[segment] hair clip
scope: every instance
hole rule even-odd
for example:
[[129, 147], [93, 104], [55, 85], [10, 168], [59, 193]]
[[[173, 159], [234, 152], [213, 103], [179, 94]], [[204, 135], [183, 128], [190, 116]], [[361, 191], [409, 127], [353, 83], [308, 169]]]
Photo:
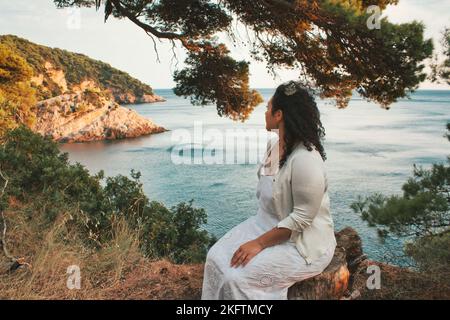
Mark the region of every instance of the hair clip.
[[284, 84], [285, 86], [283, 92], [284, 90], [285, 95], [289, 96], [295, 94], [297, 91], [299, 87], [298, 87], [296, 82], [292, 80], [290, 80]]

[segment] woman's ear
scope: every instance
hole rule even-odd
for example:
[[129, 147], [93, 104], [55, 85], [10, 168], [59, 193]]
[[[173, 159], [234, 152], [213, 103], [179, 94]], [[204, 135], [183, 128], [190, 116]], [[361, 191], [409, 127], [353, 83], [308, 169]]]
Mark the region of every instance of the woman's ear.
[[277, 123], [278, 124], [283, 121], [283, 115], [282, 110], [278, 109], [275, 113], [274, 116]]

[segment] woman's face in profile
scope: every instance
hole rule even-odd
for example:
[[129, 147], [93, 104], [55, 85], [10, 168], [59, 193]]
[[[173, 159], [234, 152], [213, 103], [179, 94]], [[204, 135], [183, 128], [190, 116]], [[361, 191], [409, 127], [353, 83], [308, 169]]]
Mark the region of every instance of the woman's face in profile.
[[266, 130], [270, 131], [279, 128], [279, 124], [282, 120], [282, 115], [281, 117], [282, 112], [281, 110], [277, 110], [274, 115], [273, 113], [272, 115], [272, 98], [270, 98], [267, 105], [267, 109], [265, 113]]

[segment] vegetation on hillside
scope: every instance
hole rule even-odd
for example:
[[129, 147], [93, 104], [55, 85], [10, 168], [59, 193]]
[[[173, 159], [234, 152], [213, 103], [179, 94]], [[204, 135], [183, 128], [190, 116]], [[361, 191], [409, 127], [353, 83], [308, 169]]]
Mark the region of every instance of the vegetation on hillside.
[[[59, 152], [56, 143], [30, 131], [25, 127], [21, 126], [7, 133], [5, 140], [0, 149], [0, 191], [0, 210], [2, 214], [0, 226], [9, 225], [10, 232], [4, 240], [5, 247], [10, 252], [11, 266], [23, 263], [17, 257], [26, 257], [26, 261], [32, 264], [37, 257], [32, 253], [38, 251], [49, 233], [57, 238], [53, 240], [67, 246], [72, 240], [79, 249], [94, 255], [101, 249], [110, 246], [116, 235], [118, 222], [132, 235], [127, 241], [135, 243], [141, 255], [146, 258], [155, 259], [165, 258], [175, 263], [190, 263], [203, 261], [206, 255], [207, 249], [217, 240], [201, 228], [206, 222], [206, 214], [204, 209], [195, 208], [191, 201], [168, 208], [159, 202], [149, 200], [142, 190], [138, 172], [131, 171], [131, 179], [121, 175], [104, 179], [103, 170], [92, 176], [80, 163], [70, 164], [66, 153]], [[28, 243], [31, 247], [23, 248], [23, 243]], [[29, 244], [29, 237], [34, 240]]]
[[[91, 59], [85, 56], [58, 49], [53, 49], [32, 43], [24, 39], [14, 36], [0, 36], [0, 142], [2, 141], [7, 131], [22, 125], [24, 125], [36, 131], [35, 127], [39, 101], [65, 94], [62, 99], [66, 100], [70, 99], [72, 112], [77, 112], [81, 114], [86, 111], [88, 105], [99, 107], [104, 106], [106, 102], [116, 99], [120, 103], [126, 103], [132, 101], [141, 102], [146, 100], [145, 94], [152, 94], [152, 89], [148, 86], [131, 77], [127, 74], [112, 67], [105, 63]], [[80, 85], [85, 79], [90, 82]], [[77, 104], [79, 99], [84, 100]]]
[[25, 60], [6, 46], [0, 43], [0, 142], [7, 131], [17, 127], [20, 123], [30, 126], [35, 122], [35, 116], [32, 108], [36, 102], [35, 91], [31, 86], [29, 81], [32, 75], [32, 69]]
[[103, 62], [89, 58], [85, 55], [71, 52], [56, 48], [51, 48], [33, 43], [27, 40], [11, 35], [0, 36], [0, 44], [7, 47], [16, 55], [20, 56], [26, 60], [33, 70], [33, 75], [36, 76], [40, 74], [44, 74], [44, 81], [43, 86], [49, 89], [49, 93], [38, 86], [39, 100], [61, 94], [61, 88], [46, 76], [45, 62], [50, 62], [56, 70], [63, 70], [69, 87], [79, 84], [85, 80], [94, 80], [102, 90], [110, 89], [113, 94], [122, 94], [131, 93], [137, 96], [141, 96], [145, 94], [154, 94], [151, 87], [130, 76], [125, 72], [118, 70]]

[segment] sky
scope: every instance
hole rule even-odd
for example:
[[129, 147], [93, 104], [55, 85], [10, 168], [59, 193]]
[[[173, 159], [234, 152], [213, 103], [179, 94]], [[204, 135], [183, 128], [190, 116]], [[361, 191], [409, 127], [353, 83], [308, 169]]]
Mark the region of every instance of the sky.
[[[128, 20], [111, 18], [104, 24], [103, 11], [96, 12], [94, 8], [70, 9], [57, 9], [52, 0], [0, 0], [0, 34], [12, 34], [22, 37], [39, 44], [85, 54], [92, 58], [106, 62], [157, 89], [164, 88], [173, 88], [175, 84], [171, 77], [174, 71], [182, 68], [185, 55], [184, 50], [179, 46], [174, 49], [177, 58], [173, 56], [171, 43], [155, 38], [159, 61], [151, 38], [143, 31]], [[422, 21], [426, 27], [425, 32], [426, 38], [433, 38], [436, 48], [440, 47], [439, 42], [442, 32], [446, 26], [450, 27], [450, 0], [400, 0], [399, 5], [389, 7], [383, 12], [383, 16], [387, 16], [391, 22], [401, 23], [415, 20]], [[254, 88], [274, 88], [280, 83], [288, 80], [297, 78], [298, 71], [278, 69], [276, 76], [268, 71], [265, 64], [252, 60], [245, 47], [235, 47], [228, 45], [233, 57], [238, 60], [244, 59], [250, 62], [250, 86]], [[449, 87], [428, 82], [424, 82], [419, 88], [424, 89], [449, 89]], [[245, 39], [245, 31], [240, 30], [240, 36]], [[225, 43], [230, 44], [227, 38], [223, 38]]]

